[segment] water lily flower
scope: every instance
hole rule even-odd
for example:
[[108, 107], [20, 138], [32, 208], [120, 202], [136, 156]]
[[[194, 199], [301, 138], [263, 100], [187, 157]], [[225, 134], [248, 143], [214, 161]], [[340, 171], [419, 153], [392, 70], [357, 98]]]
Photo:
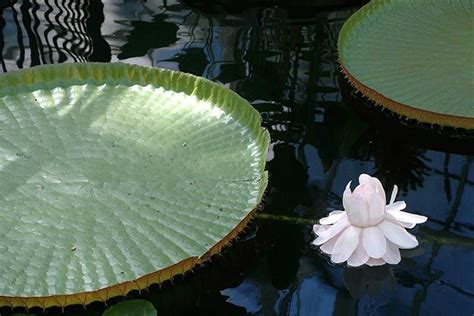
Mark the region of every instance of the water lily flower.
[[362, 173], [359, 178], [359, 185], [351, 192], [351, 182], [348, 183], [343, 194], [343, 203], [344, 211], [333, 211], [327, 217], [320, 219], [320, 225], [314, 225], [314, 231], [317, 237], [313, 244], [320, 247], [321, 251], [329, 255], [334, 263], [341, 263], [346, 262], [350, 266], [360, 266], [365, 264], [371, 266], [377, 266], [385, 264], [396, 264], [400, 262], [401, 258], [399, 249], [410, 249], [418, 246], [418, 242], [415, 236], [407, 232], [405, 228], [412, 228], [416, 225], [426, 221], [427, 217], [401, 211], [407, 207], [404, 201], [395, 201], [398, 190], [398, 186], [394, 186], [389, 202], [387, 206], [385, 192], [381, 182], [376, 178]]

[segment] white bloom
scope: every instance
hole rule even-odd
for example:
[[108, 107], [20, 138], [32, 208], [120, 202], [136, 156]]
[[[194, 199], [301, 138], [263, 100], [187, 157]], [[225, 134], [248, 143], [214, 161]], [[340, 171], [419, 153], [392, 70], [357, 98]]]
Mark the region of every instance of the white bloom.
[[362, 173], [359, 178], [359, 184], [352, 193], [350, 188], [351, 182], [348, 183], [343, 194], [343, 204], [345, 211], [332, 211], [328, 217], [320, 219], [320, 225], [314, 225], [314, 232], [318, 237], [312, 244], [321, 246], [320, 250], [331, 256], [331, 260], [335, 263], [342, 263], [346, 261], [349, 266], [360, 266], [366, 264], [370, 266], [382, 265], [386, 263], [393, 264], [399, 263], [401, 259], [399, 249], [410, 249], [418, 246], [418, 241], [414, 236], [407, 232], [405, 228], [412, 228], [417, 224], [425, 222], [427, 217], [401, 211], [406, 208], [406, 203], [402, 201], [395, 202], [398, 189], [395, 185], [390, 200], [387, 206], [384, 188], [377, 178]]

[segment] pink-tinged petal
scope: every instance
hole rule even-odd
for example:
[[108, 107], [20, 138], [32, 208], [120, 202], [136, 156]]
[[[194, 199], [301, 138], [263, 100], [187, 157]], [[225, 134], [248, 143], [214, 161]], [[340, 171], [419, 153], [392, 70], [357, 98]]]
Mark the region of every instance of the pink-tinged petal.
[[386, 252], [382, 258], [386, 263], [393, 264], [397, 264], [401, 261], [401, 257], [400, 252], [397, 246], [393, 243], [389, 241], [387, 241], [387, 248]]
[[390, 211], [390, 214], [398, 221], [402, 222], [415, 224], [419, 224], [423, 223], [427, 221], [427, 217], [402, 211]]
[[349, 220], [353, 225], [360, 226], [365, 226], [369, 225], [369, 220], [368, 207], [367, 203], [363, 198], [358, 196], [352, 195], [347, 201], [346, 213]]
[[383, 187], [381, 183], [378, 178], [365, 174], [361, 174], [359, 177], [359, 183], [361, 184], [365, 184], [370, 185], [375, 191], [377, 188], [378, 187], [382, 187], [383, 190]]
[[374, 178], [369, 175], [365, 174], [361, 174], [358, 179], [359, 180], [359, 184], [367, 184], [371, 186], [375, 189], [376, 184], [373, 180], [373, 179]]
[[376, 193], [374, 193], [370, 195], [368, 203], [369, 205], [369, 224], [372, 225], [376, 225], [382, 221], [384, 219], [385, 215], [385, 201], [381, 196]]
[[405, 230], [402, 226], [398, 225], [395, 223], [388, 220], [385, 220], [376, 226], [382, 231], [385, 237], [403, 249], [409, 249], [414, 248], [418, 246], [418, 242], [416, 238]]
[[336, 213], [332, 212], [328, 217], [321, 218], [319, 221], [320, 224], [325, 225], [330, 225], [335, 223], [341, 219], [342, 217], [346, 217], [346, 216], [345, 212]]
[[415, 227], [417, 225], [413, 223], [409, 223], [403, 222], [398, 221], [401, 225], [402, 226], [405, 228], [411, 229]]
[[366, 183], [362, 183], [355, 188], [352, 194], [352, 197], [356, 196], [359, 197], [363, 198], [364, 200], [368, 200], [369, 196], [373, 193], [376, 193], [375, 189], [368, 184]]
[[380, 266], [385, 264], [386, 263], [383, 259], [379, 259], [369, 258], [369, 259], [366, 263], [366, 265], [371, 266]]
[[391, 212], [387, 212], [385, 218], [389, 220], [394, 223], [397, 223], [405, 228], [412, 228], [416, 226], [416, 224], [403, 222], [398, 221], [392, 214]]
[[358, 245], [356, 249], [346, 262], [350, 266], [357, 267], [363, 265], [368, 261], [369, 257], [363, 246], [362, 241], [362, 234], [359, 235], [359, 240]]
[[348, 200], [351, 196], [352, 194], [350, 187], [351, 185], [351, 181], [349, 181], [343, 193], [343, 204], [344, 210], [347, 210], [347, 206]]
[[376, 185], [375, 186], [375, 192], [383, 199], [384, 203], [384, 206], [386, 203], [386, 194], [384, 189], [381, 183], [377, 178], [373, 178]]
[[386, 206], [386, 210], [389, 211], [400, 211], [406, 208], [406, 203], [403, 201], [398, 201], [394, 203], [392, 203]]
[[341, 234], [342, 233], [338, 234], [329, 240], [325, 243], [321, 245], [320, 250], [326, 254], [331, 255], [333, 252], [334, 247], [337, 241], [341, 235]]
[[340, 220], [333, 225], [329, 227], [326, 231], [318, 235], [318, 237], [314, 242], [315, 245], [321, 245], [329, 240], [335, 236], [343, 230], [350, 225], [350, 224], [346, 217], [342, 217]]
[[336, 210], [332, 211], [328, 214], [329, 216], [339, 214], [344, 213], [344, 211], [339, 210]]
[[386, 201], [385, 192], [381, 183], [380, 180], [375, 177], [372, 177], [366, 174], [361, 174], [359, 177], [359, 183], [368, 185], [377, 193], [384, 199], [386, 205]]
[[332, 252], [331, 259], [334, 263], [341, 263], [346, 261], [353, 253], [357, 247], [359, 242], [359, 237], [361, 230], [361, 228], [354, 226], [348, 226], [344, 231], [338, 239], [336, 243]]
[[389, 204], [393, 204], [395, 201], [396, 197], [398, 193], [398, 186], [396, 185], [394, 185], [391, 195], [390, 201]]
[[330, 226], [324, 225], [315, 224], [313, 227], [313, 231], [316, 236], [320, 236], [320, 235], [324, 234], [329, 227]]
[[383, 233], [376, 227], [367, 227], [362, 229], [362, 239], [364, 248], [369, 256], [369, 257], [374, 258], [382, 258], [386, 251], [386, 239]]

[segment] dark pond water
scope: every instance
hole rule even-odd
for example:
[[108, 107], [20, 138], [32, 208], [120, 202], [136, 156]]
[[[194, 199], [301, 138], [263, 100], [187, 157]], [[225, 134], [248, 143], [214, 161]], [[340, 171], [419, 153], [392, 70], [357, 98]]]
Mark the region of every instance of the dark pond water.
[[[474, 315], [474, 183], [473, 142], [447, 139], [437, 132], [399, 124], [397, 119], [375, 109], [351, 92], [338, 75], [336, 41], [341, 25], [357, 9], [357, 5], [320, 9], [317, 1], [306, 1], [308, 6], [302, 8], [290, 1], [282, 1], [283, 6], [260, 6], [251, 1], [204, 1], [197, 2], [113, 0], [100, 1], [92, 0], [0, 0], [0, 70], [4, 72], [50, 63], [97, 61], [116, 61], [174, 69], [195, 74], [223, 84], [240, 94], [259, 110], [272, 136], [274, 159], [267, 164], [271, 175], [269, 188], [261, 212], [238, 241], [210, 263], [192, 274], [142, 293], [130, 293], [131, 298], [142, 297], [153, 302], [161, 315]], [[418, 249], [405, 253], [400, 265], [375, 268], [347, 269], [332, 265], [310, 245], [312, 223], [331, 210], [341, 208], [341, 194], [348, 180], [356, 180], [360, 172], [378, 176], [389, 190], [394, 183], [402, 189], [400, 198], [407, 202], [409, 211], [429, 216], [429, 221], [415, 231], [422, 243]], [[84, 309], [78, 306], [66, 309], [70, 315], [100, 315], [106, 306], [97, 302]], [[2, 315], [12, 313], [11, 309], [3, 308]], [[52, 309], [45, 312], [55, 315], [61, 311]], [[124, 299], [113, 299], [109, 305]]]

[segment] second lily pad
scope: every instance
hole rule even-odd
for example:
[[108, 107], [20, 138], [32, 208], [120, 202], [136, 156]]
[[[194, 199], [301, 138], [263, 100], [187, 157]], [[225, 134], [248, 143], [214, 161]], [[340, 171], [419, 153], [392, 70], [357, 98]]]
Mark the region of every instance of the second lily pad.
[[339, 38], [339, 54], [343, 72], [356, 89], [380, 105], [405, 117], [426, 123], [474, 130], [474, 88], [473, 84], [474, 70], [474, 12], [471, 0], [421, 0], [417, 1], [405, 0], [394, 1], [386, 0], [373, 0], [350, 18], [342, 28]]

